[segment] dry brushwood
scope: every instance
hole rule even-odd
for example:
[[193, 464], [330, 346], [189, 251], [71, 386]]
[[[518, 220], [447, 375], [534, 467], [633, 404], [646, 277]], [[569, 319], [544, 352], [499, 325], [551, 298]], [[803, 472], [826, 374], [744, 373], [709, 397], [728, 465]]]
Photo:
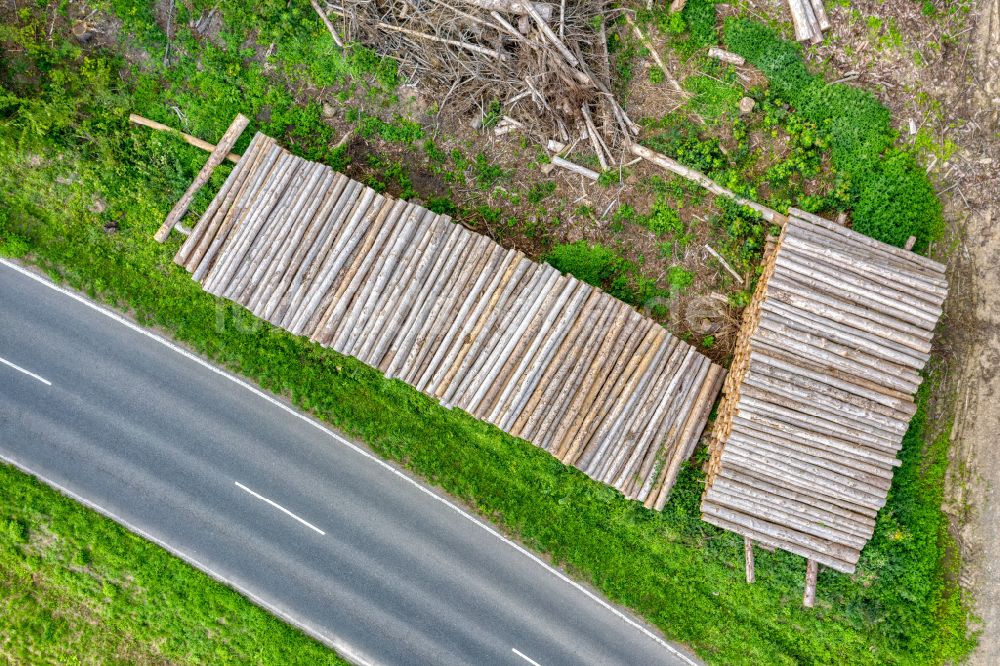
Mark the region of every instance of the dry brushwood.
[[606, 76], [608, 69], [606, 46], [602, 42], [606, 0], [579, 0], [567, 2], [530, 2], [523, 0], [343, 0], [341, 5], [325, 5], [324, 13], [336, 16], [347, 41], [360, 42], [399, 62], [402, 71], [418, 79], [454, 113], [474, 112], [494, 122], [482, 126], [500, 135], [517, 129], [542, 142], [554, 135], [565, 139], [589, 130], [599, 159], [622, 154], [639, 129], [612, 95]]

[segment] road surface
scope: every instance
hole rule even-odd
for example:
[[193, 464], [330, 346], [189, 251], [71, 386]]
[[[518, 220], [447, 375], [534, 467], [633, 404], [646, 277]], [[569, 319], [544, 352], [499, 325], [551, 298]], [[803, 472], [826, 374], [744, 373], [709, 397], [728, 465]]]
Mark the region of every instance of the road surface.
[[692, 664], [691, 660], [637, 620], [571, 580], [422, 484], [295, 410], [137, 326], [6, 261], [0, 260], [0, 456], [163, 546], [360, 663], [449, 665]]

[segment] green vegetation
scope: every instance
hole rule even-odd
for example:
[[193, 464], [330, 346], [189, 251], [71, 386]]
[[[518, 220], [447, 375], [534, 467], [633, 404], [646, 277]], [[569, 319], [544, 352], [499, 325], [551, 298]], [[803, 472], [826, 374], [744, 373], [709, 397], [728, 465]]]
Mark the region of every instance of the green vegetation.
[[658, 290], [654, 282], [641, 276], [638, 266], [624, 258], [613, 249], [599, 244], [591, 244], [584, 241], [578, 241], [574, 243], [556, 245], [544, 259], [562, 272], [569, 273], [587, 283], [600, 288], [623, 301], [641, 307], [645, 306], [656, 297], [665, 295]]
[[[5, 48], [0, 77], [0, 252], [18, 256], [165, 331], [199, 353], [273, 390], [473, 507], [511, 534], [694, 649], [711, 663], [935, 663], [958, 659], [972, 648], [965, 634], [965, 605], [952, 578], [947, 522], [940, 510], [948, 436], [930, 429], [924, 408], [930, 388], [924, 387], [889, 500], [854, 577], [823, 570], [815, 610], [799, 606], [804, 562], [788, 553], [759, 553], [757, 585], [742, 583], [742, 540], [701, 522], [698, 507], [704, 481], [698, 457], [684, 468], [664, 513], [651, 512], [528, 444], [435, 401], [357, 362], [262, 323], [253, 327], [216, 324], [222, 302], [207, 294], [171, 260], [181, 239], [157, 246], [151, 235], [204, 162], [204, 154], [173, 137], [126, 125], [129, 110], [178, 126], [209, 139], [218, 138], [238, 110], [299, 155], [319, 160], [343, 160], [320, 105], [297, 92], [327, 85], [360, 105], [356, 121], [384, 140], [418, 141], [411, 119], [368, 121], [392, 115], [373, 111], [395, 82], [395, 68], [361, 48], [338, 54], [307, 4], [270, 1], [220, 5], [225, 31], [215, 40], [193, 36], [189, 5], [178, 2], [172, 61], [162, 65], [166, 41], [148, 6], [115, 1], [124, 35], [147, 55], [126, 59], [117, 48], [84, 50], [58, 36], [47, 40], [49, 14], [25, 12], [0, 35]], [[165, 661], [225, 661], [320, 662], [314, 647], [237, 596], [106, 522], [6, 468], [0, 470], [0, 561], [4, 570], [0, 629], [4, 651], [43, 650], [55, 661], [70, 661], [58, 646], [69, 644], [80, 661], [103, 661], [122, 644], [157, 645]], [[888, 197], [901, 194], [929, 210], [911, 158], [893, 147], [886, 112], [861, 93], [828, 93], [802, 65], [796, 47], [766, 50], [745, 24], [729, 23], [726, 39], [772, 77], [772, 94], [802, 118], [798, 172], [813, 167], [805, 138], [811, 133], [830, 144], [834, 164], [855, 209], [855, 226], [894, 239], [918, 222], [883, 215], [902, 208], [893, 200], [882, 210], [866, 176], [880, 176]], [[618, 249], [584, 242], [552, 247], [549, 262], [632, 303], [644, 303], [660, 293]], [[747, 187], [736, 160], [692, 130], [664, 124], [659, 139], [735, 186]], [[485, 155], [472, 162], [423, 139], [423, 151], [457, 183], [470, 176], [487, 188], [503, 177]], [[716, 248], [731, 260], [740, 260], [738, 239], [764, 240], [765, 226], [744, 211], [723, 209], [715, 223], [732, 238], [732, 246]], [[201, 213], [231, 167], [225, 165], [195, 202], [193, 214]], [[854, 104], [850, 124], [822, 111], [831, 102]], [[673, 217], [661, 208], [664, 242], [677, 242]], [[107, 596], [123, 614], [96, 618]], [[668, 279], [681, 289], [690, 276], [677, 266]], [[169, 600], [205, 597], [189, 612]], [[151, 608], [124, 608], [119, 600], [149, 599]], [[502, 224], [503, 212], [484, 204], [481, 213]], [[749, 294], [740, 290], [729, 297], [744, 306]], [[193, 0], [195, 17], [212, 3]], [[350, 96], [362, 80], [364, 103]], [[694, 8], [684, 14], [686, 26], [700, 16]], [[922, 243], [934, 235], [934, 219], [927, 224]], [[38, 552], [48, 533], [59, 538]], [[251, 635], [231, 638], [229, 626]], [[215, 626], [223, 607], [227, 625]], [[121, 585], [133, 575], [136, 589]]]
[[9, 466], [0, 464], [0, 634], [0, 654], [8, 663], [103, 664], [172, 663], [177, 664], [345, 664], [333, 652], [167, 552]]
[[841, 84], [827, 84], [821, 76], [810, 73], [803, 62], [799, 45], [781, 39], [769, 27], [744, 19], [729, 19], [725, 26], [725, 40], [728, 48], [744, 56], [767, 76], [774, 95], [791, 106], [800, 116], [814, 126], [816, 135], [829, 144], [832, 163], [848, 194], [848, 205], [853, 208], [853, 225], [856, 230], [901, 247], [912, 234], [917, 238], [917, 250], [923, 250], [944, 231], [940, 204], [927, 177], [915, 162], [911, 153], [894, 145], [897, 136], [890, 123], [890, 112], [871, 93]]

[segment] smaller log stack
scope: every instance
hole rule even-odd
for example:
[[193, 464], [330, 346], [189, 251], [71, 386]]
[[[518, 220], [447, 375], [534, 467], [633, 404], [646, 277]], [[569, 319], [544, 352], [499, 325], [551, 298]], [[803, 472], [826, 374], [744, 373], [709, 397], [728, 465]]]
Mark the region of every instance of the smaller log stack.
[[[209, 293], [232, 300], [279, 327], [356, 358], [451, 406], [458, 407], [542, 448], [594, 478], [657, 510], [663, 508], [679, 469], [698, 442], [726, 372], [647, 317], [600, 290], [496, 243], [420, 206], [387, 197], [325, 166], [296, 157], [258, 133], [175, 257]], [[221, 142], [212, 153], [218, 163], [230, 148]]]
[[822, 42], [823, 32], [832, 27], [822, 0], [788, 0], [796, 40], [800, 42], [807, 41], [814, 43]]
[[[913, 398], [930, 353], [932, 337], [947, 293], [944, 266], [912, 252], [884, 244], [815, 215], [793, 209], [773, 252], [767, 257], [758, 289], [744, 315], [741, 333], [710, 442], [707, 483], [702, 503], [703, 520], [765, 546], [780, 548], [806, 557], [811, 562], [807, 581], [814, 581], [816, 563], [847, 573], [854, 572], [862, 549], [873, 534], [877, 512], [885, 503], [903, 436], [916, 409]], [[807, 582], [807, 606], [814, 595]]]

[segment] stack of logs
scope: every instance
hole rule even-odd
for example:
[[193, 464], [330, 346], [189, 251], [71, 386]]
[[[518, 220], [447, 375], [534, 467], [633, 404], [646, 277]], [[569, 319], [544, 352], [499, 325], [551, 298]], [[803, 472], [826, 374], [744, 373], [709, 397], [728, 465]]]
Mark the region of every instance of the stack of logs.
[[792, 209], [774, 252], [767, 258], [757, 291], [746, 313], [710, 444], [707, 486], [702, 505], [704, 520], [766, 546], [780, 548], [808, 558], [813, 582], [817, 562], [850, 574], [874, 529], [876, 514], [885, 503], [902, 439], [916, 409], [913, 398], [921, 381], [920, 372], [929, 358], [932, 337], [947, 293], [944, 266], [912, 252], [884, 244], [815, 215]]
[[796, 40], [801, 42], [808, 41], [815, 44], [822, 41], [823, 32], [832, 27], [822, 0], [788, 0]]
[[460, 408], [538, 446], [652, 508], [662, 508], [679, 469], [699, 439], [725, 372], [654, 322], [606, 294], [545, 264], [537, 264], [418, 205], [387, 197], [324, 166], [295, 157], [258, 133], [174, 259], [211, 293], [234, 301], [275, 325], [352, 356], [450, 405]]

